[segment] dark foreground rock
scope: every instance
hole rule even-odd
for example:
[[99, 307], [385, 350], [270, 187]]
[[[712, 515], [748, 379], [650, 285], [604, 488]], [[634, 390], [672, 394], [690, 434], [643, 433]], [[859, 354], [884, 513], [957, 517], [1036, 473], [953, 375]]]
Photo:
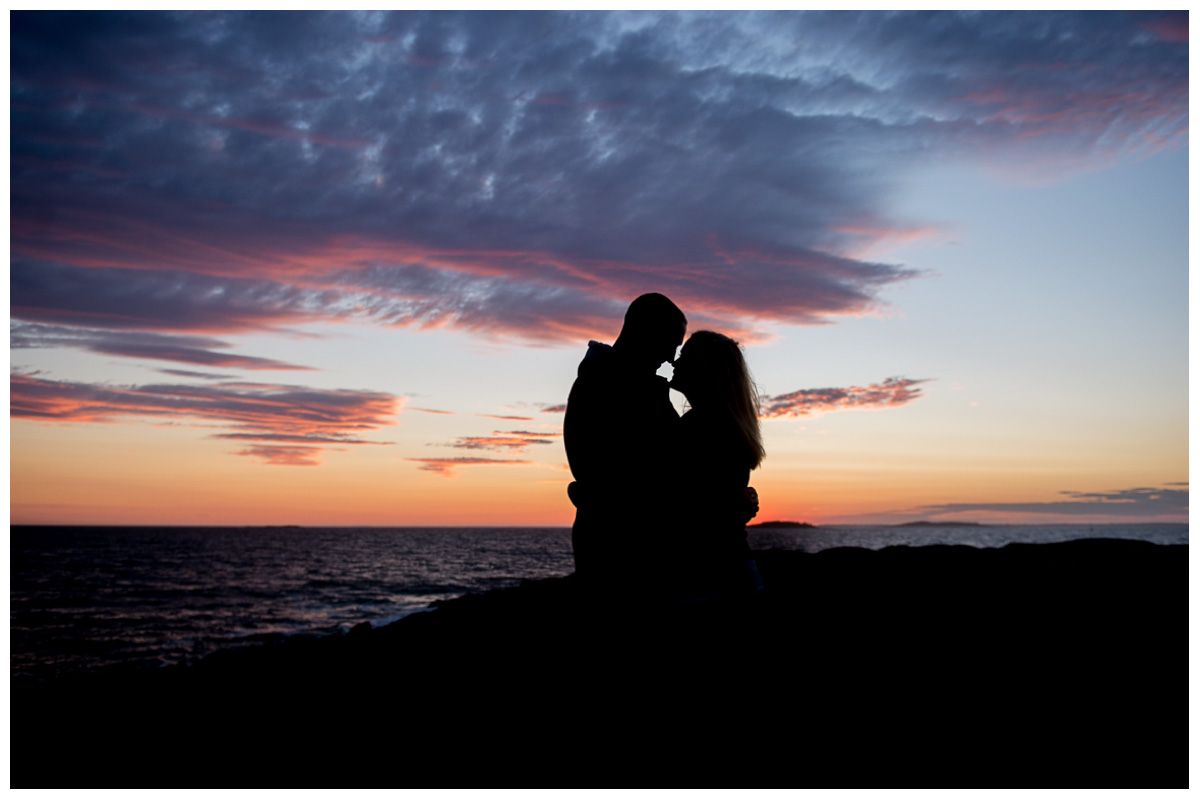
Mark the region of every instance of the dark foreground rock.
[[12, 681], [11, 756], [13, 786], [380, 786], [860, 785], [1180, 787], [1188, 783], [1188, 549], [1118, 539], [982, 549], [956, 546], [757, 553], [768, 593], [752, 601], [664, 606], [639, 597], [596, 596], [569, 578], [528, 583], [512, 590], [462, 598], [383, 628], [211, 656], [194, 667], [43, 682]]

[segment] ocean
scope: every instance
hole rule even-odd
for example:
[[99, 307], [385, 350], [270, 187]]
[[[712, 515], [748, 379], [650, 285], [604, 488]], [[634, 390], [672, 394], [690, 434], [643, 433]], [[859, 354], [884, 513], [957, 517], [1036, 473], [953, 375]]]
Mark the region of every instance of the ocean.
[[[517, 585], [523, 581], [568, 575], [573, 569], [569, 528], [12, 527], [10, 547], [10, 666], [12, 678], [51, 678], [79, 672], [189, 664], [217, 650], [251, 646], [291, 637], [335, 634], [367, 621], [376, 627], [427, 609], [436, 601]], [[1086, 525], [913, 527], [839, 526], [799, 529], [751, 529], [749, 542], [754, 550], [775, 548], [811, 552], [846, 546], [876, 549], [894, 545], [962, 544], [997, 548], [1011, 542], [1049, 542], [1101, 537], [1141, 539], [1163, 544], [1188, 544], [1188, 524]]]

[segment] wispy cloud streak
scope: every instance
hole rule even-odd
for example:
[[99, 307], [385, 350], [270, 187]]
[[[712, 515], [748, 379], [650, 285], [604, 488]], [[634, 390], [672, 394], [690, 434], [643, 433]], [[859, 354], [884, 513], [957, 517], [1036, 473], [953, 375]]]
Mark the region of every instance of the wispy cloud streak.
[[249, 447], [236, 453], [240, 455], [260, 459], [269, 465], [296, 466], [318, 466], [322, 463], [318, 460], [323, 449], [314, 447], [300, 447], [259, 445]]
[[461, 416], [468, 416], [506, 421], [533, 421], [532, 417], [517, 415], [475, 414], [466, 414], [445, 410], [413, 407], [409, 407], [408, 410], [438, 415]]
[[1003, 512], [1029, 514], [1044, 514], [1065, 516], [1162, 517], [1186, 519], [1189, 508], [1189, 489], [1140, 487], [1106, 492], [1089, 492], [1066, 491], [1059, 493], [1067, 499], [1047, 502], [953, 503], [922, 506], [912, 512], [920, 515], [937, 516], [966, 512]]
[[199, 372], [189, 370], [167, 369], [158, 369], [158, 373], [180, 377], [207, 380], [216, 380], [220, 381], [227, 380], [233, 380], [235, 376], [224, 374]]
[[929, 379], [918, 380], [894, 377], [878, 383], [842, 388], [824, 388], [800, 390], [763, 399], [760, 415], [764, 418], [789, 418], [806, 417], [828, 412], [852, 409], [880, 409], [893, 408], [909, 404], [922, 396], [920, 385]]
[[[232, 430], [214, 436], [227, 439], [320, 444], [354, 445], [371, 443], [360, 436], [395, 423], [390, 419], [399, 413], [403, 400], [387, 393], [346, 390], [327, 390], [276, 384], [229, 382], [200, 386], [176, 384], [117, 386], [47, 380], [32, 374], [14, 373], [10, 376], [10, 407], [13, 418], [66, 423], [101, 423], [129, 419], [195, 419], [226, 424]], [[263, 455], [271, 451], [267, 445], [242, 451], [242, 455]], [[302, 461], [272, 459], [270, 463], [298, 463]], [[307, 451], [302, 462], [310, 463], [312, 453]], [[275, 448], [278, 453], [299, 451]]]
[[516, 459], [496, 459], [476, 457], [447, 457], [445, 458], [408, 458], [404, 460], [422, 464], [418, 469], [436, 473], [445, 477], [455, 477], [458, 473], [458, 469], [463, 467], [472, 466], [525, 465], [533, 462]]
[[[169, 361], [209, 366], [258, 370], [311, 370], [312, 368], [281, 361], [217, 351], [232, 346], [221, 340], [191, 336], [182, 336], [145, 332], [117, 332], [25, 323], [12, 323], [10, 327], [10, 349], [65, 347], [81, 349], [96, 353], [132, 358]], [[162, 370], [169, 374], [177, 374], [187, 377], [213, 377], [204, 373]]]
[[462, 449], [479, 449], [520, 453], [527, 451], [530, 446], [552, 444], [554, 439], [562, 436], [562, 433], [547, 433], [524, 431], [510, 431], [506, 432], [496, 431], [490, 436], [469, 436], [461, 437], [449, 446]]

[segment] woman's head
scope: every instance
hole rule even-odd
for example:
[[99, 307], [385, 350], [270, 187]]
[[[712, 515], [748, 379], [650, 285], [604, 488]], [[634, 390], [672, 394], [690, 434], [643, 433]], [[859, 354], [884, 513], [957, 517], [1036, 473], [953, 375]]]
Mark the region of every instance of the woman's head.
[[684, 394], [692, 407], [730, 415], [745, 439], [753, 467], [757, 467], [765, 454], [761, 441], [758, 417], [759, 406], [757, 393], [739, 344], [725, 335], [711, 331], [696, 331], [685, 343], [681, 354], [674, 364], [674, 373], [671, 386]]

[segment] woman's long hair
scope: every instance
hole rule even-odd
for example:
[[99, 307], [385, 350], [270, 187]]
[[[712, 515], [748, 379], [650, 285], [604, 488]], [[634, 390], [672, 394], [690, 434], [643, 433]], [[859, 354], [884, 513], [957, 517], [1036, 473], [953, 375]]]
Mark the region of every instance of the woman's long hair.
[[703, 330], [692, 333], [684, 347], [684, 352], [695, 361], [692, 379], [697, 383], [698, 399], [703, 405], [730, 414], [745, 444], [752, 469], [757, 468], [765, 456], [759, 421], [759, 397], [739, 345], [735, 340], [716, 332]]

